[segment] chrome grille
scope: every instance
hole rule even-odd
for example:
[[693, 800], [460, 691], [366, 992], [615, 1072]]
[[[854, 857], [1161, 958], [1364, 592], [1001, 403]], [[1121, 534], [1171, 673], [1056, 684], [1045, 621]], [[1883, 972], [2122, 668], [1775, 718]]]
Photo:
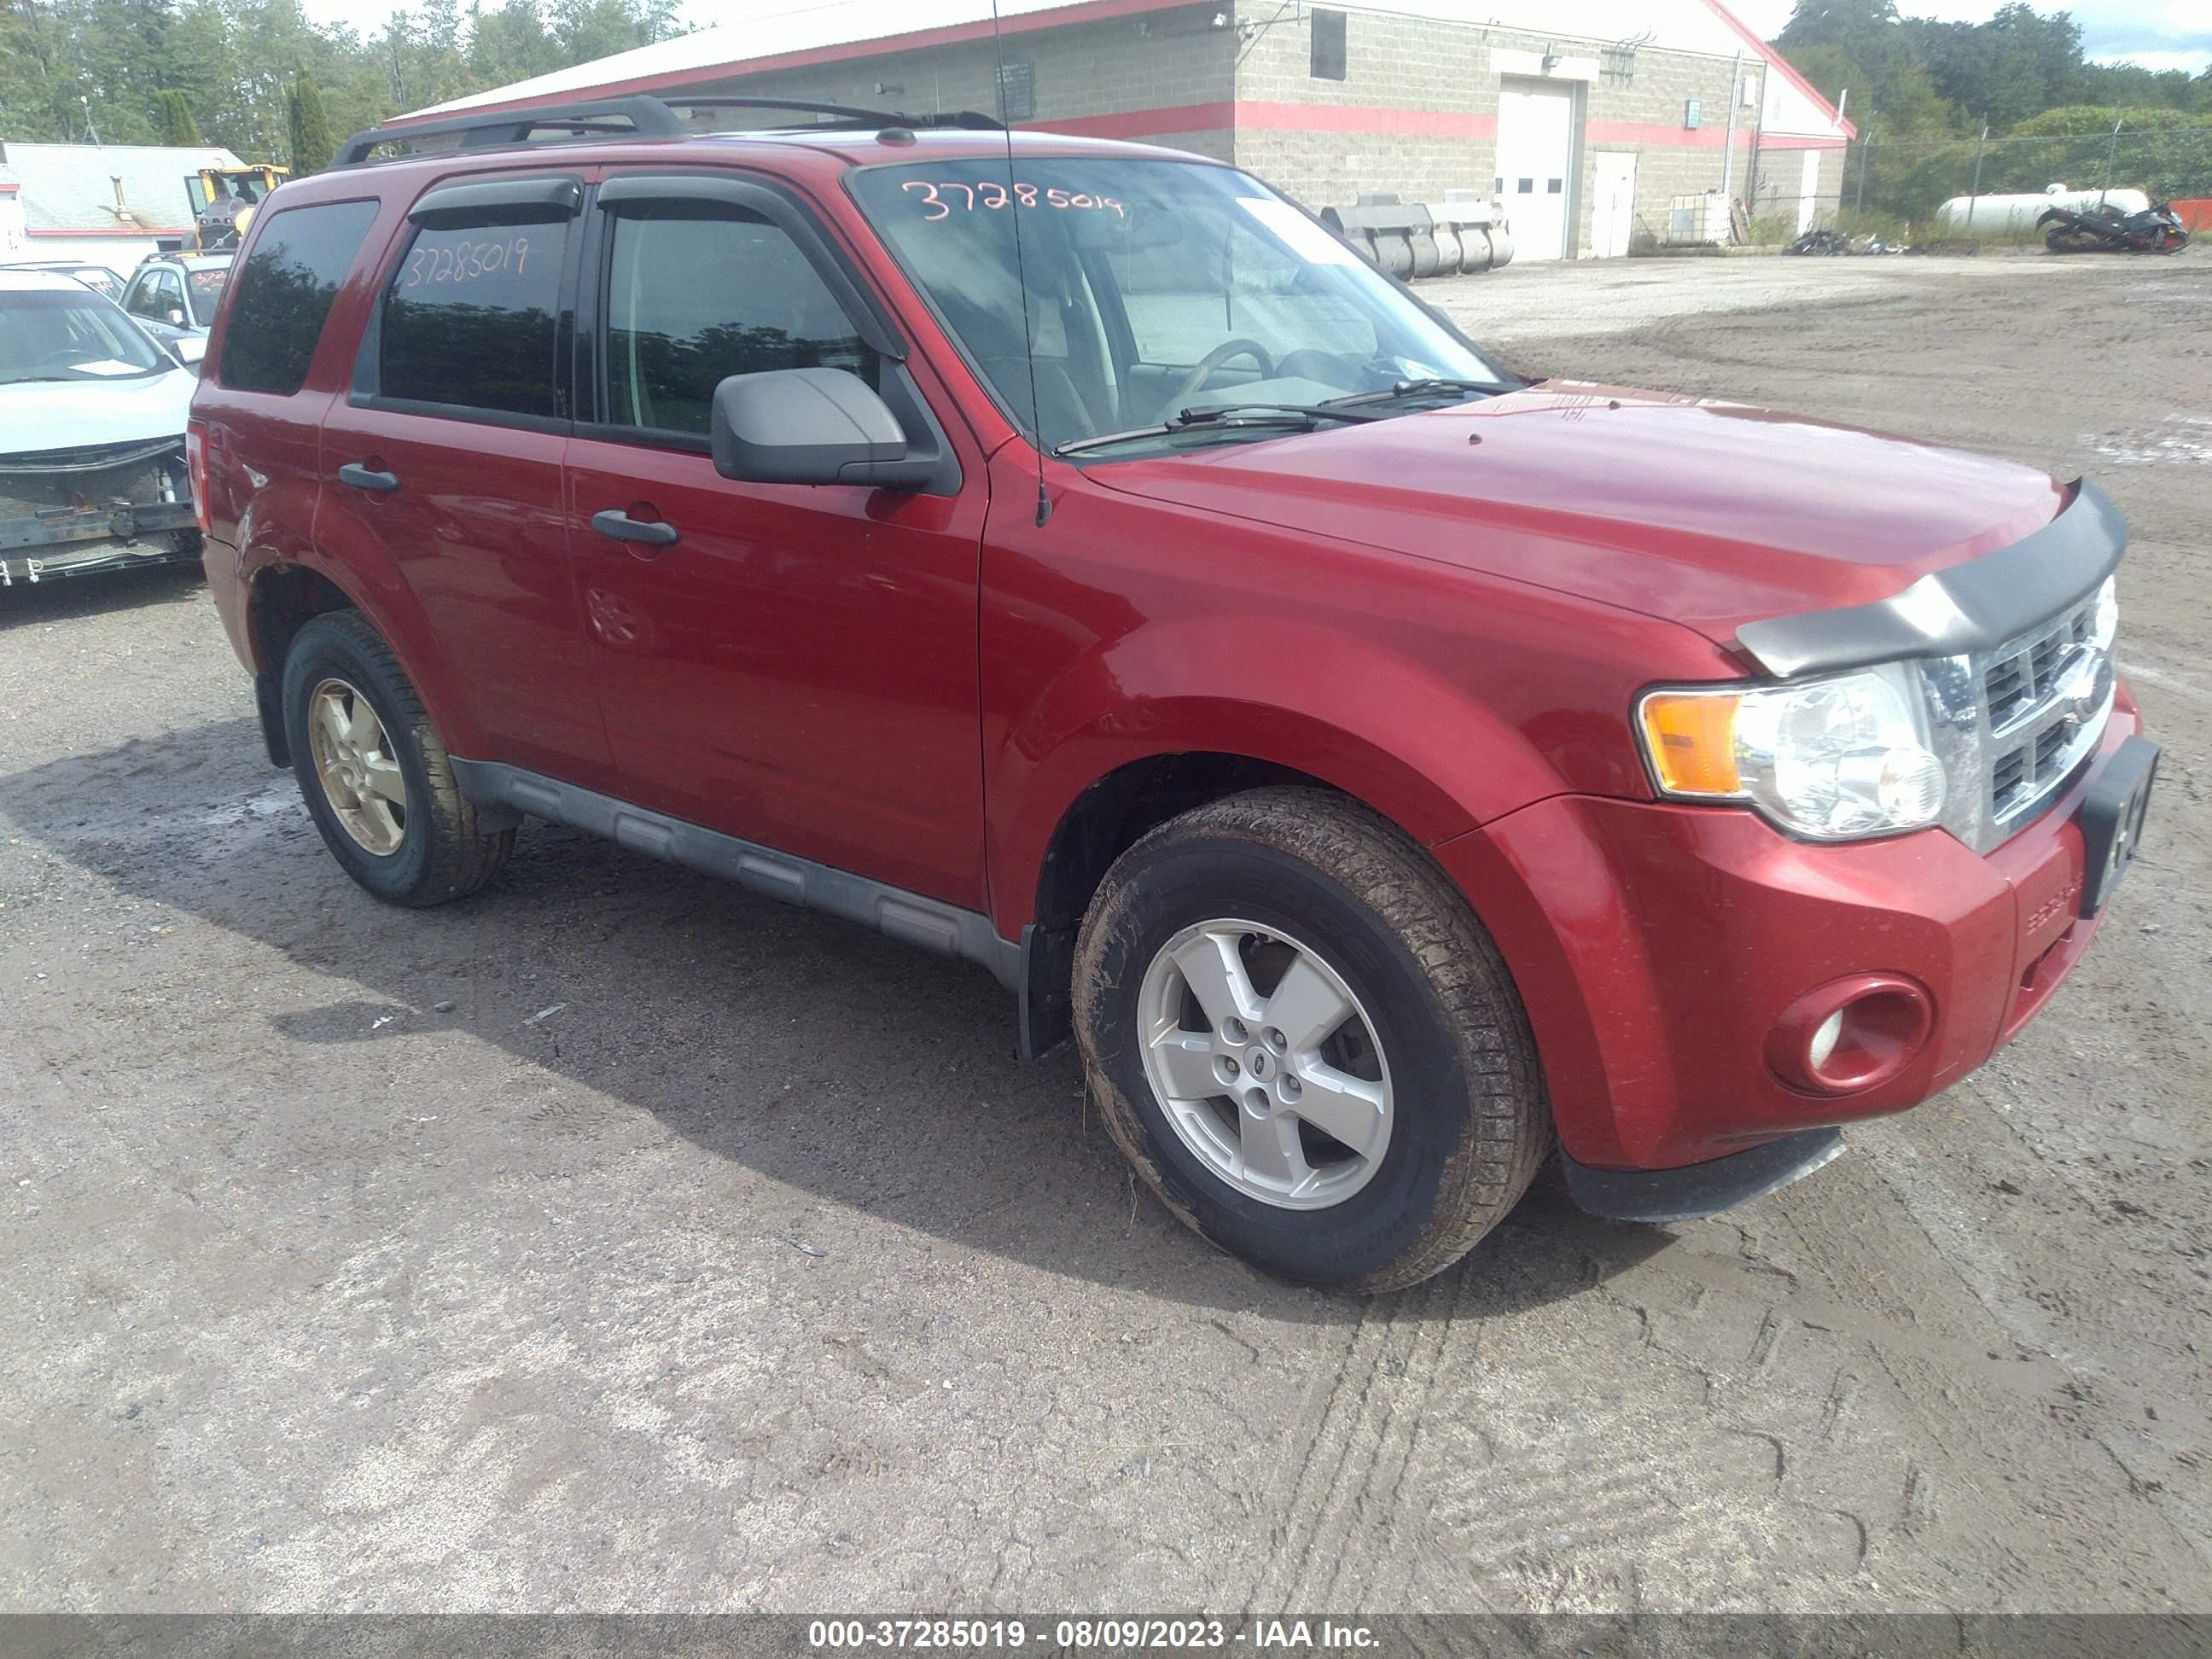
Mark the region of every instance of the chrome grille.
[[1999, 647], [1980, 665], [1990, 738], [1989, 817], [2001, 836], [2025, 819], [2061, 787], [2076, 766], [2096, 747], [2109, 714], [2112, 682], [2110, 661], [2094, 642], [2094, 594], [2032, 631]]
[[2114, 673], [2109, 649], [2100, 647], [2094, 633], [2098, 596], [2094, 592], [2045, 621], [1985, 653], [1923, 662], [1923, 668], [1936, 724], [1936, 738], [1954, 785], [1944, 823], [1971, 846], [1985, 852], [2025, 825], [2062, 790], [2100, 742], [2112, 708]]

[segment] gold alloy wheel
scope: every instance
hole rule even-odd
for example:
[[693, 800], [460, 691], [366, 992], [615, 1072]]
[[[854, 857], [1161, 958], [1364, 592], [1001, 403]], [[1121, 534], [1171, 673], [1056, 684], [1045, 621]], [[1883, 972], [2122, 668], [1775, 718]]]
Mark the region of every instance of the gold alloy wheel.
[[347, 682], [333, 678], [320, 682], [310, 696], [307, 723], [311, 750], [320, 786], [335, 816], [354, 842], [371, 854], [386, 857], [398, 851], [405, 833], [407, 800], [403, 773], [383, 726], [367, 697]]

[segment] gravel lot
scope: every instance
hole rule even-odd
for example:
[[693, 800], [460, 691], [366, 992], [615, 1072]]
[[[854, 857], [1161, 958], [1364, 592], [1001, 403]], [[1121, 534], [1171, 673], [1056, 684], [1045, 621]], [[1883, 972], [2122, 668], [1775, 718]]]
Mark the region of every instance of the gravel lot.
[[2212, 1610], [2212, 1481], [2207, 1481], [2212, 848], [2203, 812], [2212, 744], [2212, 611], [2202, 573], [2212, 514], [2212, 253], [2152, 263], [2033, 258], [1656, 262], [1516, 270], [1427, 289], [1523, 368], [1744, 398], [2096, 474], [2133, 520], [2122, 650], [2166, 758], [2149, 843], [2089, 961], [2043, 1018], [1981, 1073], [1917, 1113], [1853, 1131], [1850, 1154], [1811, 1181], [1720, 1219], [1660, 1230], [1595, 1221], [1542, 1188], [1463, 1267], [1403, 1296], [1361, 1304], [1283, 1287], [1209, 1251], [1143, 1196], [1082, 1106], [1074, 1063], [1014, 1064], [1010, 1005], [984, 975], [541, 825], [486, 895], [431, 915], [385, 910], [343, 880], [259, 747], [248, 691], [195, 576], [152, 572], [0, 594], [0, 1609], [80, 1610], [2065, 1609]]

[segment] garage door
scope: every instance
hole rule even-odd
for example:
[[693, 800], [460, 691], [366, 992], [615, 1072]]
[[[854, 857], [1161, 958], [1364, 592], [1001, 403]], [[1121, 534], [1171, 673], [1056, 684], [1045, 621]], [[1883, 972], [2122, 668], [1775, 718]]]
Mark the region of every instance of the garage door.
[[1497, 143], [1498, 190], [1504, 198], [1518, 261], [1559, 259], [1568, 253], [1569, 204], [1572, 195], [1571, 172], [1574, 147], [1574, 97], [1571, 85], [1507, 78], [1502, 81]]

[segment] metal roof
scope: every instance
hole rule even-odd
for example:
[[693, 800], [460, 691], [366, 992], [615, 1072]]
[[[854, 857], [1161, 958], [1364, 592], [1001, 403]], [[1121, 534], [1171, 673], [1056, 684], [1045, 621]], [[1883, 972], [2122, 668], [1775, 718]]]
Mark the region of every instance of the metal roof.
[[[651, 93], [666, 95], [739, 76], [989, 38], [995, 24], [1009, 39], [1042, 27], [1130, 18], [1191, 3], [1191, 0], [767, 0], [739, 21], [700, 29], [653, 45], [414, 112], [422, 117], [614, 94]], [[1840, 140], [1853, 130], [1784, 58], [1731, 14], [1721, 0], [1331, 0], [1337, 8], [1508, 29], [1589, 47], [1632, 40], [1653, 49], [1767, 62], [1775, 68], [1764, 89], [1767, 125], [1776, 131]]]
[[204, 167], [238, 167], [240, 160], [226, 148], [38, 143], [9, 141], [0, 162], [0, 191], [14, 184], [27, 228], [32, 235], [97, 233], [124, 236], [188, 234], [192, 221], [185, 179]]

